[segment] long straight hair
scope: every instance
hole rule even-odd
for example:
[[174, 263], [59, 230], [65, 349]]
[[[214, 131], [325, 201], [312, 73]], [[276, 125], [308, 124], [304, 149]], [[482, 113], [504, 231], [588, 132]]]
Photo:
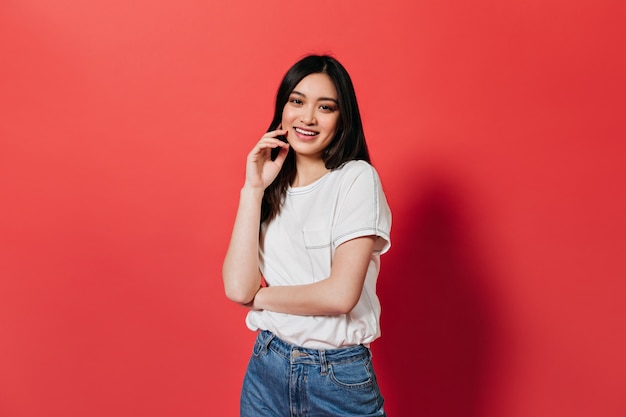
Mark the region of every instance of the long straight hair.
[[[327, 169], [332, 170], [339, 168], [345, 163], [352, 160], [363, 160], [371, 163], [354, 88], [350, 76], [344, 67], [333, 57], [326, 55], [308, 55], [297, 62], [286, 72], [277, 92], [273, 119], [270, 124], [268, 131], [276, 130], [282, 121], [283, 110], [293, 90], [302, 79], [311, 74], [320, 73], [326, 74], [332, 81], [337, 91], [339, 118], [337, 130], [334, 138], [321, 154]], [[295, 178], [296, 172], [295, 156], [293, 149], [289, 147], [289, 152], [279, 173], [274, 181], [265, 189], [261, 210], [261, 223], [272, 220], [280, 211], [288, 188]]]

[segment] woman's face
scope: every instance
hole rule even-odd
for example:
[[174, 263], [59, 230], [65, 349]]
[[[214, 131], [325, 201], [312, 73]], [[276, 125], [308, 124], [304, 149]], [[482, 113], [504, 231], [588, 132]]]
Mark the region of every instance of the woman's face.
[[290, 145], [297, 155], [322, 159], [322, 151], [331, 143], [337, 130], [339, 119], [338, 97], [335, 87], [328, 75], [321, 73], [315, 73], [307, 76], [300, 81], [291, 93], [282, 113], [282, 129], [287, 130], [287, 139]]

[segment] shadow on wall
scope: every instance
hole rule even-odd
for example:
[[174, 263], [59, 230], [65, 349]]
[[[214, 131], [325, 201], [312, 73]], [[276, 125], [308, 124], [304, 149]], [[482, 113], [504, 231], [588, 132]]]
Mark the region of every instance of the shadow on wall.
[[490, 278], [475, 239], [475, 235], [461, 193], [448, 183], [441, 180], [431, 180], [420, 187], [409, 207], [394, 211], [393, 248], [384, 258], [378, 288], [383, 308], [382, 319], [383, 337], [373, 344], [374, 358], [386, 403], [385, 407], [390, 416], [451, 417], [471, 417], [480, 415], [486, 382], [494, 317], [490, 312], [492, 303], [484, 287]]

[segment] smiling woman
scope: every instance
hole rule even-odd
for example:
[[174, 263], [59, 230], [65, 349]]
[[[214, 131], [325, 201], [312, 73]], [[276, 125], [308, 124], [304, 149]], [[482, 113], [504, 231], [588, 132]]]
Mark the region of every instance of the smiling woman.
[[309, 56], [296, 63], [286, 74], [278, 91], [274, 118], [267, 133], [254, 146], [247, 159], [246, 176], [230, 243], [223, 267], [224, 288], [230, 299], [250, 308], [246, 321], [249, 329], [259, 332], [245, 378], [241, 396], [241, 416], [280, 415], [297, 415], [384, 416], [383, 402], [372, 365], [369, 345], [380, 336], [380, 305], [376, 292], [381, 255], [390, 248], [391, 214], [377, 173], [370, 163], [355, 95], [349, 75], [339, 62], [329, 56]]
[[[264, 234], [263, 271], [272, 286], [256, 294], [260, 303], [281, 278], [272, 269], [305, 258], [314, 280], [329, 277], [325, 238], [331, 229], [320, 223], [277, 239], [290, 243], [301, 235], [302, 247], [270, 246], [271, 224], [288, 214], [292, 203], [304, 220], [324, 211], [320, 203], [331, 199], [324, 193], [308, 201], [298, 199], [319, 192], [338, 173], [368, 160], [344, 79], [321, 60], [308, 60], [289, 72], [274, 109], [272, 101], [283, 73], [306, 51], [334, 51], [350, 71], [358, 96], [369, 148], [394, 215], [393, 250], [383, 256], [376, 294], [382, 305], [382, 337], [370, 344], [387, 414], [395, 416], [496, 417], [624, 417], [625, 356], [626, 288], [626, 140], [626, 61], [623, 54], [625, 2], [612, 0], [472, 1], [369, 1], [356, 0], [315, 2], [237, 0], [226, 2], [187, 0], [0, 1], [0, 417], [237, 416], [240, 385], [255, 334], [240, 323], [248, 312], [214, 289], [233, 224], [245, 156], [265, 132], [280, 129], [285, 108], [296, 86], [310, 74], [328, 74], [337, 92], [338, 130], [323, 158], [330, 173], [306, 187], [291, 187], [297, 170], [292, 145], [278, 176], [263, 193]], [[362, 365], [332, 370], [332, 383], [362, 383], [348, 374]], [[326, 302], [345, 300], [345, 305], [326, 306], [342, 312], [352, 301], [337, 290]], [[268, 307], [254, 318], [274, 317]], [[296, 325], [278, 329], [298, 334]], [[313, 325], [300, 328], [314, 336]]]

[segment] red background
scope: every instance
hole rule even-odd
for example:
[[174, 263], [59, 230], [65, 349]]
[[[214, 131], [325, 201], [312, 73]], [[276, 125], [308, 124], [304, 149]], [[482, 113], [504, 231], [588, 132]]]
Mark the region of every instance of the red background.
[[349, 68], [357, 89], [368, 141], [394, 213], [393, 248], [384, 258], [379, 288], [383, 306], [383, 336], [372, 348], [390, 416], [496, 417], [626, 415], [626, 348], [624, 295], [626, 290], [625, 110], [624, 7], [621, 1], [328, 1], [146, 1], [10, 0], [0, 3], [0, 413], [2, 417], [77, 416], [236, 416], [240, 383], [254, 336], [243, 324], [245, 310], [225, 300], [220, 271], [234, 215], [247, 151], [268, 126], [278, 81], [289, 66], [307, 52], [332, 52]]

